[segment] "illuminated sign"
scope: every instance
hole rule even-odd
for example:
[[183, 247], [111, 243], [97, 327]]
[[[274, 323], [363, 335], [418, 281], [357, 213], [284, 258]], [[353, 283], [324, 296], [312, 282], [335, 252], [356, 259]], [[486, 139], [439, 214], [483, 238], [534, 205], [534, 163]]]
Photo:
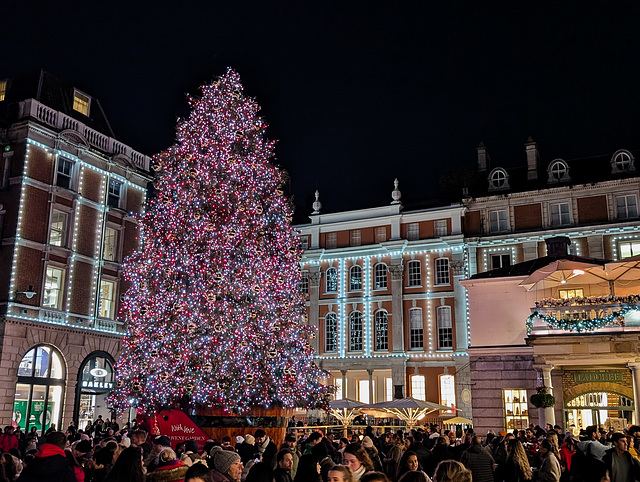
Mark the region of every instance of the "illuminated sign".
[[103, 378], [107, 376], [109, 372], [106, 369], [102, 368], [93, 368], [89, 373], [94, 377], [99, 378]]

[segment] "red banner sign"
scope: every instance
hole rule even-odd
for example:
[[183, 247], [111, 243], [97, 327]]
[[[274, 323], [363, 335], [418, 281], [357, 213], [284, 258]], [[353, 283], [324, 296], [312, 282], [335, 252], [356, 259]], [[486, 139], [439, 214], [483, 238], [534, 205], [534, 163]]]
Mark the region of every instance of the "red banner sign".
[[210, 438], [183, 412], [176, 409], [171, 411], [161, 411], [156, 417], [157, 425], [161, 435], [165, 435], [169, 437], [173, 449], [178, 443], [192, 439], [197, 442], [200, 450], [202, 450], [205, 442]]

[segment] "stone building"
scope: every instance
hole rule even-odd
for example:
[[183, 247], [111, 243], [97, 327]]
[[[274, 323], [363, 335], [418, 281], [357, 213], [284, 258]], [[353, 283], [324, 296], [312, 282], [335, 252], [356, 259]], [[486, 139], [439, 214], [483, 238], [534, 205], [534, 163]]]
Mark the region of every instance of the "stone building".
[[110, 417], [104, 399], [113, 383], [113, 365], [119, 354], [123, 327], [116, 319], [124, 286], [121, 276], [121, 263], [125, 255], [137, 246], [137, 226], [132, 216], [144, 208], [151, 159], [116, 140], [98, 99], [42, 71], [34, 75], [0, 81], [0, 107], [2, 156], [0, 160], [0, 341], [0, 424], [15, 423], [26, 429], [34, 426], [42, 432], [52, 425], [65, 427], [72, 421], [81, 425], [99, 416]]

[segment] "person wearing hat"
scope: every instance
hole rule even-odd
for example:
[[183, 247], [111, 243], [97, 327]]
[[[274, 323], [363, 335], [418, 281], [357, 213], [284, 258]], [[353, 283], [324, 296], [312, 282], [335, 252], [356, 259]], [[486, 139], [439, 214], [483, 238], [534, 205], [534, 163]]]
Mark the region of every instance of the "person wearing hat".
[[365, 436], [362, 441], [363, 446], [367, 452], [374, 466], [374, 471], [382, 471], [383, 469], [382, 462], [377, 449], [374, 444], [373, 440], [369, 436]]
[[240, 456], [243, 464], [247, 464], [253, 457], [257, 450], [255, 446], [255, 439], [253, 435], [249, 434], [245, 434], [243, 441], [239, 444], [236, 444], [236, 450]]
[[628, 443], [626, 437], [623, 433], [613, 433], [612, 440], [613, 447], [606, 452], [602, 459], [606, 466], [611, 478], [611, 482], [629, 482], [640, 481], [640, 462], [631, 456], [628, 450]]
[[240, 482], [242, 474], [243, 466], [240, 456], [238, 453], [226, 450], [219, 446], [214, 446], [211, 450], [210, 455], [213, 462], [213, 467], [211, 471], [211, 475], [214, 482]]
[[144, 463], [148, 473], [152, 472], [157, 467], [158, 463], [158, 455], [166, 448], [171, 448], [171, 443], [169, 437], [165, 435], [160, 435], [155, 437], [152, 441], [152, 446], [151, 451], [145, 460]]

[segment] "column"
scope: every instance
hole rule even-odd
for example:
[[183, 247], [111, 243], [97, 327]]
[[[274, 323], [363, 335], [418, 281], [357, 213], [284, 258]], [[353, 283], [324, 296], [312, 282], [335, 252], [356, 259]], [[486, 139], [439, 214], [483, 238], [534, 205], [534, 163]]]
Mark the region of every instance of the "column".
[[406, 358], [399, 361], [394, 361], [392, 366], [393, 399], [400, 399], [405, 397], [406, 368]]
[[347, 370], [341, 370], [342, 378], [342, 399], [344, 399], [348, 398], [347, 387]]
[[[551, 376], [551, 372], [553, 368], [551, 365], [541, 365], [533, 367], [537, 370], [537, 387], [543, 386], [547, 389], [547, 393], [553, 395], [553, 388]], [[555, 417], [555, 407], [549, 407], [547, 408], [542, 408], [538, 409], [539, 415], [539, 425], [546, 430], [546, 425], [547, 423], [553, 426], [556, 424]]]
[[456, 252], [452, 254], [452, 260], [451, 265], [453, 274], [454, 308], [453, 319], [455, 322], [454, 330], [456, 342], [455, 352], [466, 352], [468, 346], [466, 310], [466, 291], [459, 282], [465, 276], [464, 263], [464, 254]]
[[319, 347], [319, 339], [322, 335], [319, 331], [319, 286], [321, 278], [320, 266], [311, 266], [307, 275], [309, 283], [309, 298], [310, 302], [309, 313], [309, 325], [316, 328], [316, 337], [311, 340], [312, 347], [316, 353], [318, 353]]
[[388, 270], [391, 275], [392, 301], [392, 351], [396, 353], [404, 351], [404, 332], [403, 309], [403, 302], [402, 298], [403, 290], [402, 281], [403, 283], [403, 273], [404, 267], [402, 257], [398, 258], [392, 258], [390, 266], [388, 266]]
[[369, 403], [375, 403], [374, 397], [373, 380], [373, 369], [367, 369], [368, 374], [369, 386]]
[[634, 399], [634, 417], [633, 424], [637, 424], [640, 423], [640, 362], [631, 362], [626, 365], [631, 371], [632, 375], [632, 379]]

